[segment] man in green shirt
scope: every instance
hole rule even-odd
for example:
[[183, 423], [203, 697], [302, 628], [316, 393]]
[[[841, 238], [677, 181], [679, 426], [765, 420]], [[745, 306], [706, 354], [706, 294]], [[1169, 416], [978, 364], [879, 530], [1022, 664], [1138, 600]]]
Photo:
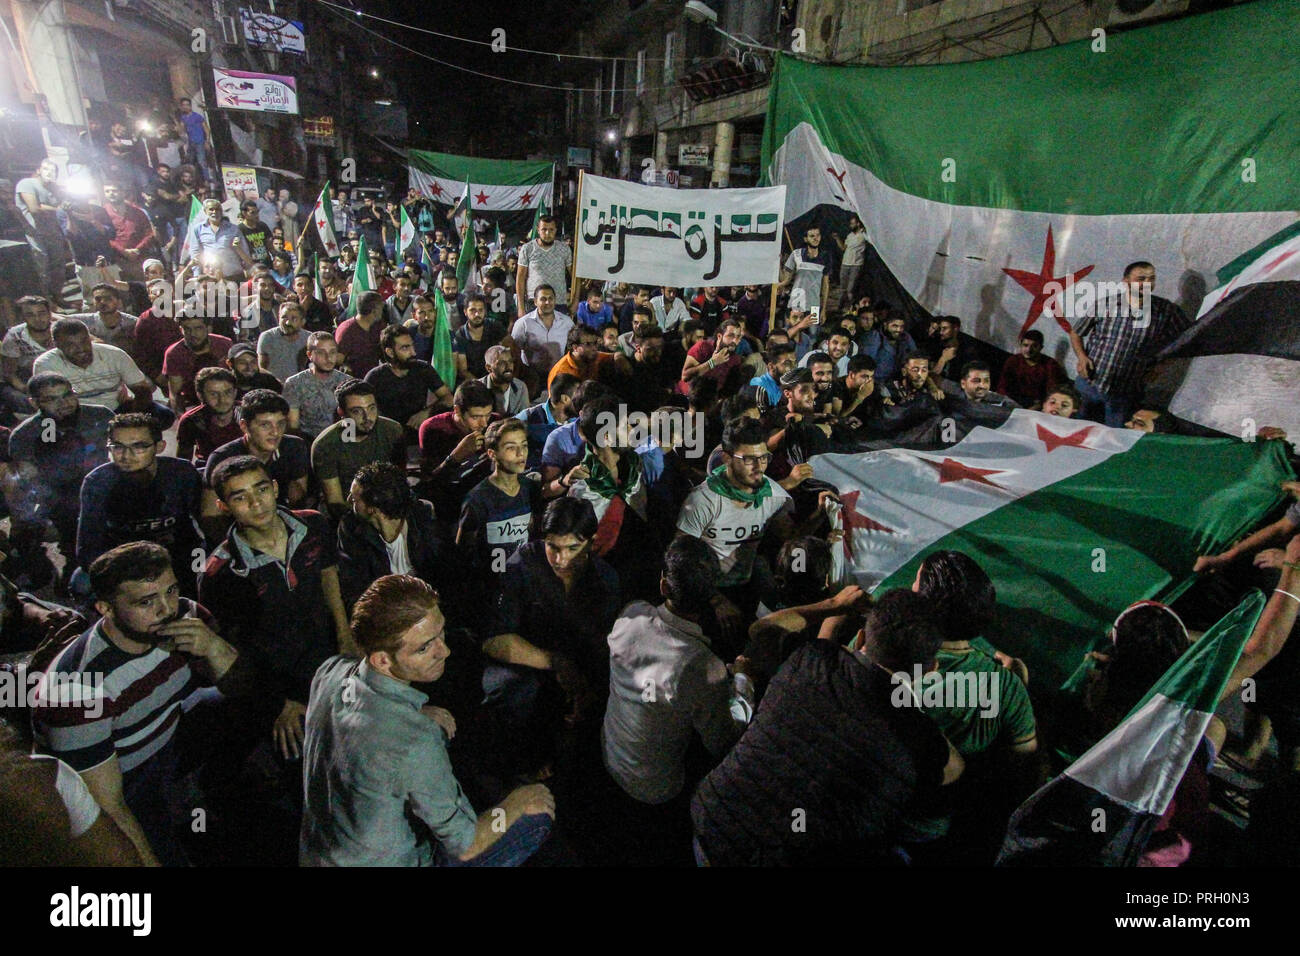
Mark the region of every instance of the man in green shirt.
[[311, 452], [312, 471], [321, 484], [324, 500], [335, 523], [347, 509], [346, 492], [357, 472], [369, 462], [388, 461], [404, 469], [406, 465], [406, 446], [403, 426], [394, 420], [380, 416], [373, 386], [366, 382], [353, 379], [338, 386], [335, 393], [342, 418], [321, 432], [312, 443]]

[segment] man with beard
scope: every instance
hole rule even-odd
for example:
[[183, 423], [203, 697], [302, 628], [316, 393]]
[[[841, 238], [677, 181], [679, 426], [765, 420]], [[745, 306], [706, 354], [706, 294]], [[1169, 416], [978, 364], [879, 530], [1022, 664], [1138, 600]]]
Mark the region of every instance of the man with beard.
[[104, 185], [104, 209], [114, 229], [114, 236], [108, 241], [117, 254], [123, 279], [129, 281], [142, 281], [144, 277], [141, 264], [144, 257], [160, 251], [152, 223], [144, 210], [133, 202], [128, 202], [121, 184], [110, 182]]
[[293, 278], [293, 290], [303, 311], [305, 329], [310, 332], [333, 332], [333, 316], [328, 305], [315, 297], [313, 280], [311, 276], [305, 273], [300, 273]]
[[450, 407], [452, 400], [451, 392], [430, 364], [415, 357], [414, 335], [405, 326], [389, 325], [380, 336], [385, 362], [371, 371], [364, 380], [374, 388], [380, 414], [404, 424], [409, 442], [417, 440], [420, 425], [438, 411]]
[[834, 384], [836, 373], [835, 361], [830, 353], [822, 351], [813, 351], [805, 355], [803, 365], [811, 373], [813, 382], [816, 387], [815, 415], [828, 415], [833, 412], [834, 394]]
[[[212, 629], [207, 611], [181, 595], [167, 549], [150, 542], [132, 542], [110, 550], [90, 565], [89, 576], [100, 621], [57, 654], [47, 669], [32, 715], [36, 751], [58, 757], [78, 772], [99, 805], [133, 842], [146, 864], [184, 865], [186, 857], [173, 836], [179, 821], [169, 814], [167, 794], [203, 756], [219, 754], [257, 719], [233, 720], [236, 699], [256, 700], [257, 676], [250, 663]], [[94, 690], [94, 698], [84, 707], [51, 695], [51, 690], [72, 685]], [[205, 702], [187, 710], [183, 703], [203, 686], [215, 684], [223, 703]], [[211, 721], [209, 707], [222, 708], [225, 721]]]
[[459, 382], [471, 378], [481, 378], [489, 373], [483, 357], [489, 349], [502, 343], [506, 336], [506, 329], [499, 321], [487, 318], [487, 301], [483, 295], [470, 295], [465, 302], [466, 323], [452, 333], [451, 344]]
[[1012, 410], [1020, 406], [1004, 395], [991, 391], [991, 369], [987, 363], [980, 361], [970, 361], [962, 368], [960, 383], [944, 380], [939, 384], [945, 396], [941, 404], [945, 412], [976, 423], [995, 425], [1004, 421]]
[[345, 278], [340, 275], [334, 262], [325, 258], [319, 262], [317, 268], [317, 274], [322, 292], [322, 300], [331, 313], [331, 324], [341, 316], [345, 309], [344, 301], [349, 293], [349, 285]]
[[[424, 295], [413, 296], [412, 318], [408, 319], [405, 326], [412, 334], [416, 358], [428, 362], [432, 361], [437, 320], [436, 306], [432, 298]], [[455, 348], [453, 335], [453, 350]]]
[[876, 380], [876, 366], [874, 360], [865, 355], [854, 355], [849, 362], [849, 373], [837, 385], [837, 392], [834, 399], [833, 413], [852, 427], [859, 427], [878, 418], [883, 406], [882, 390]]
[[1042, 333], [1036, 329], [1030, 329], [1021, 336], [1018, 353], [1009, 357], [1004, 364], [998, 382], [998, 390], [1023, 407], [1039, 408], [1056, 386], [1067, 383], [1068, 378], [1063, 367], [1055, 359], [1043, 354], [1044, 338]]
[[[629, 358], [634, 357], [634, 349], [633, 338], [638, 330], [655, 324], [654, 316], [647, 299], [647, 304], [634, 306], [629, 321], [631, 330], [618, 335], [618, 348]], [[639, 295], [643, 290], [639, 287], [637, 291]]]
[[464, 323], [465, 319], [464, 304], [465, 300], [459, 291], [459, 281], [453, 268], [443, 272], [439, 277], [437, 294], [441, 295], [446, 306], [449, 328], [453, 332], [459, 329]]
[[335, 391], [338, 408], [341, 418], [318, 435], [311, 445], [312, 471], [321, 484], [324, 500], [335, 522], [347, 508], [346, 494], [357, 472], [362, 466], [371, 462], [387, 461], [405, 469], [406, 462], [405, 432], [401, 423], [380, 415], [374, 388], [368, 382], [352, 380], [341, 385]]
[[[312, 684], [304, 753], [305, 800], [298, 861], [304, 866], [510, 866], [522, 864], [547, 838], [555, 815], [554, 799], [544, 786], [535, 784], [512, 790], [498, 806], [478, 817], [456, 780], [446, 748], [457, 728], [450, 712], [427, 704], [428, 697], [410, 685], [426, 685], [442, 678], [450, 652], [438, 594], [427, 583], [408, 575], [387, 575], [374, 582], [358, 600], [351, 620], [363, 660], [337, 657], [325, 662]], [[384, 787], [372, 787], [363, 781], [386, 780]]]
[[208, 455], [218, 447], [241, 437], [241, 432], [234, 411], [238, 398], [236, 380], [233, 371], [220, 367], [207, 367], [200, 370], [195, 381], [195, 388], [201, 403], [186, 411], [177, 422], [177, 458], [190, 463], [201, 472], [205, 468]]
[[18, 415], [24, 415], [30, 411], [27, 395], [27, 384], [33, 373], [32, 366], [38, 356], [54, 347], [51, 325], [53, 320], [48, 301], [44, 296], [29, 295], [21, 298], [15, 303], [21, 322], [7, 330], [0, 342], [0, 368], [3, 380], [0, 384], [0, 403], [6, 411]]
[[804, 354], [798, 364], [804, 367], [810, 367], [810, 361], [814, 355], [828, 356], [832, 364], [831, 374], [832, 379], [845, 376], [848, 370], [848, 363], [852, 346], [852, 337], [840, 327], [826, 327], [818, 349], [809, 351]]
[[356, 315], [339, 323], [335, 338], [347, 369], [355, 378], [363, 378], [382, 361], [380, 337], [387, 324], [384, 319], [384, 299], [378, 292], [367, 291], [359, 294]]
[[601, 351], [599, 333], [594, 329], [576, 323], [570, 331], [566, 341], [566, 353], [552, 366], [548, 376], [548, 382], [559, 374], [570, 374], [582, 381], [594, 379], [603, 380], [615, 367], [626, 369], [626, 358]]
[[832, 260], [829, 251], [821, 247], [821, 229], [814, 226], [806, 229], [804, 246], [791, 252], [783, 266], [781, 290], [790, 289], [790, 309], [806, 310], [829, 307], [829, 277]]
[[208, 199], [202, 203], [206, 219], [197, 221], [188, 233], [190, 259], [182, 265], [180, 272], [185, 273], [193, 262], [203, 262], [210, 252], [219, 264], [219, 278], [230, 280], [243, 280], [246, 269], [251, 268], [253, 261], [248, 254], [245, 242], [237, 226], [226, 220], [220, 200]]
[[903, 318], [890, 316], [883, 321], [880, 326], [867, 333], [864, 339], [861, 354], [869, 355], [876, 363], [876, 376], [882, 382], [891, 382], [898, 374], [901, 368], [901, 358], [904, 354], [916, 351], [915, 343], [909, 334], [904, 331], [906, 323]]
[[385, 309], [387, 321], [390, 326], [402, 326], [412, 315], [413, 304], [412, 294], [412, 281], [408, 275], [402, 273], [397, 275], [393, 282], [394, 286], [394, 293], [385, 301]]
[[226, 364], [236, 377], [237, 395], [239, 399], [253, 390], [269, 390], [278, 394], [283, 390], [282, 382], [270, 373], [261, 369], [258, 364], [258, 357], [253, 345], [241, 342], [233, 345], [227, 355]]
[[135, 343], [135, 327], [139, 317], [120, 310], [121, 298], [118, 290], [105, 282], [92, 287], [91, 295], [96, 311], [70, 314], [66, 317], [81, 320], [91, 335], [102, 342], [120, 349], [129, 355], [133, 354]]
[[760, 419], [767, 432], [766, 447], [774, 453], [767, 474], [785, 488], [794, 487], [785, 479], [793, 477], [796, 484], [811, 476], [811, 467], [805, 463], [814, 455], [831, 451], [831, 425], [824, 418], [823, 393], [810, 370], [794, 368], [781, 378], [783, 402], [764, 413]]
[[[656, 324], [667, 333], [678, 328], [684, 323], [692, 320], [686, 304], [679, 296], [679, 288], [664, 286], [660, 295], [651, 298], [650, 303]], [[703, 326], [697, 322], [697, 326], [702, 330]]]
[[938, 379], [957, 382], [961, 376], [961, 370], [970, 362], [976, 360], [976, 351], [961, 338], [961, 320], [955, 316], [939, 316], [936, 321], [936, 332], [928, 341], [928, 353], [931, 359], [931, 375]]
[[336, 368], [339, 352], [332, 336], [329, 332], [312, 332], [308, 339], [308, 368], [290, 377], [284, 384], [283, 395], [290, 407], [288, 426], [290, 431], [311, 441], [333, 423], [337, 404], [334, 392], [337, 387], [350, 379], [349, 375]]
[[494, 397], [488, 388], [478, 381], [471, 381], [460, 386], [455, 392], [452, 411], [432, 416], [421, 425], [419, 433], [421, 456], [421, 496], [433, 502], [440, 521], [449, 527], [458, 519], [464, 496], [491, 472], [492, 462], [485, 454], [484, 434], [489, 424], [497, 418]]
[[277, 327], [262, 332], [257, 341], [256, 351], [260, 367], [272, 375], [281, 384], [292, 376], [305, 369], [307, 363], [306, 352], [308, 333], [304, 331], [302, 308], [298, 302], [290, 300], [280, 304]]
[[[162, 429], [153, 417], [143, 413], [117, 414], [108, 424], [109, 462], [97, 467], [86, 477], [81, 487], [76, 559], [81, 569], [88, 569], [97, 558], [117, 545], [144, 539], [166, 547], [179, 580], [194, 581], [190, 569], [195, 550], [202, 546], [202, 536], [194, 518], [200, 507], [202, 481], [197, 471], [186, 461], [161, 454], [164, 448]], [[193, 597], [193, 583], [181, 590]]]
[[528, 448], [527, 471], [536, 471], [541, 467], [542, 453], [549, 435], [573, 416], [573, 396], [581, 383], [575, 376], [561, 375], [552, 379], [548, 391], [546, 400], [516, 415], [516, 419], [523, 422], [527, 428]]
[[212, 333], [210, 319], [196, 315], [182, 315], [179, 320], [182, 338], [168, 347], [164, 353], [162, 373], [167, 378], [169, 401], [172, 409], [179, 415], [198, 403], [195, 382], [198, 371], [203, 368], [222, 365], [231, 350], [232, 344], [230, 338]]
[[728, 301], [720, 295], [718, 287], [714, 286], [706, 286], [691, 302], [688, 308], [693, 318], [700, 322], [705, 331], [707, 337], [711, 337], [715, 334], [719, 324], [724, 319]]
[[38, 411], [11, 431], [8, 446], [10, 465], [4, 493], [11, 513], [11, 536], [16, 550], [26, 552], [28, 546], [43, 540], [51, 524], [56, 531], [61, 551], [71, 562], [78, 523], [80, 486], [86, 475], [106, 459], [106, 426], [114, 413], [103, 406], [81, 403], [67, 378], [53, 373], [37, 373], [28, 381], [29, 402]]
[[[654, 324], [654, 314], [650, 302], [650, 287], [637, 285], [633, 288], [632, 293], [622, 305], [618, 314], [618, 320], [621, 333], [620, 340], [625, 343], [629, 341], [623, 337], [630, 335], [636, 328], [636, 312], [643, 311], [648, 317], [644, 324]], [[627, 350], [629, 345], [625, 344], [623, 349]]]
[[674, 370], [664, 359], [665, 340], [663, 331], [652, 323], [640, 326], [632, 335], [633, 354], [631, 363], [619, 362], [623, 369], [623, 374], [614, 383], [619, 394], [626, 399], [629, 409], [648, 415], [662, 406], [669, 404], [676, 378]]
[[[241, 310], [238, 334], [241, 338], [255, 342], [262, 333], [275, 328], [277, 320], [277, 297], [278, 285], [272, 274], [264, 273], [250, 281], [257, 294], [257, 298], [250, 302]], [[289, 301], [297, 305], [296, 298]]]
[[689, 350], [683, 364], [680, 381], [676, 390], [681, 394], [687, 394], [692, 381], [698, 377], [710, 378], [717, 384], [720, 394], [729, 383], [732, 374], [742, 365], [738, 351], [742, 338], [740, 324], [732, 319], [727, 319], [719, 324], [714, 337], [702, 339]]
[[523, 382], [514, 377], [514, 361], [512, 353], [504, 346], [494, 346], [485, 352], [485, 363], [489, 373], [478, 381], [489, 389], [493, 396], [496, 413], [509, 417], [519, 414], [528, 408], [528, 392]]
[[754, 391], [761, 410], [779, 405], [782, 399], [781, 378], [795, 367], [795, 347], [787, 341], [770, 344], [765, 353], [766, 374], [751, 379], [749, 385]]
[[271, 229], [274, 224], [264, 221], [259, 210], [259, 201], [244, 201], [240, 209], [240, 217], [237, 227], [247, 246], [251, 261], [256, 264], [271, 265]]
[[570, 332], [575, 326], [572, 319], [556, 310], [556, 291], [548, 284], [541, 284], [530, 294], [537, 308], [517, 319], [512, 329], [507, 345], [517, 351], [521, 362], [536, 381], [538, 391], [548, 379], [551, 368], [559, 359], [567, 344]]
[[540, 306], [535, 297], [538, 289], [545, 285], [550, 287], [554, 295], [554, 301], [568, 303], [568, 274], [572, 259], [572, 253], [568, 246], [556, 241], [557, 226], [554, 216], [546, 215], [539, 218], [537, 238], [523, 246], [520, 251], [515, 284], [518, 314], [522, 316], [529, 311], [530, 302], [535, 306]]

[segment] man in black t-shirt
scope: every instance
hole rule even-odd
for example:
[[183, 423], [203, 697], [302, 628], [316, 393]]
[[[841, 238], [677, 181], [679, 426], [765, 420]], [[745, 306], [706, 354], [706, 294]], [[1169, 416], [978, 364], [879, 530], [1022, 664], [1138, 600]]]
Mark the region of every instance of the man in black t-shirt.
[[250, 257], [254, 263], [266, 264], [269, 268], [271, 261], [271, 228], [259, 219], [257, 202], [247, 200], [241, 207], [241, 216], [237, 225], [240, 233], [247, 245]]
[[933, 609], [925, 599], [907, 590], [893, 590], [880, 598], [865, 619], [863, 648], [853, 653], [830, 641], [814, 641], [801, 646], [778, 671], [744, 736], [700, 785], [690, 805], [699, 856], [712, 865], [858, 865], [890, 862], [907, 812], [932, 800], [939, 789], [956, 781], [965, 767], [961, 757], [918, 705], [909, 679], [931, 668], [943, 636]]
[[388, 325], [380, 335], [380, 345], [385, 362], [368, 372], [364, 380], [373, 387], [380, 414], [404, 425], [410, 442], [417, 441], [419, 425], [437, 412], [450, 408], [453, 394], [431, 365], [416, 358], [413, 332], [403, 326]]

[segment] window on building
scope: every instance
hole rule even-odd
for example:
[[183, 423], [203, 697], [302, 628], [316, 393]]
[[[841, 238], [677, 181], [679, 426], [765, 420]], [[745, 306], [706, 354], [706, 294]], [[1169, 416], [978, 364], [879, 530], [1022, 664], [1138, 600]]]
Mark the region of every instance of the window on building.
[[676, 32], [670, 31], [665, 35], [664, 70], [664, 86], [669, 85], [674, 81], [676, 72], [675, 59], [677, 51], [678, 39]]
[[644, 94], [646, 86], [645, 79], [645, 65], [646, 51], [643, 49], [638, 51], [636, 62], [636, 91], [638, 95]]

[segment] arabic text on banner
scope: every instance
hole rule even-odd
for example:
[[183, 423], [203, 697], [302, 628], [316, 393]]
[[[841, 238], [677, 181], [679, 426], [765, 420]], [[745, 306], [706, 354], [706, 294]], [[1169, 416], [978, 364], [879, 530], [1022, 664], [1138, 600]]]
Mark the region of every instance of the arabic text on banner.
[[612, 279], [640, 284], [682, 286], [769, 284], [778, 282], [785, 195], [785, 187], [674, 191], [588, 175], [584, 176], [576, 246], [576, 274], [585, 279]]

